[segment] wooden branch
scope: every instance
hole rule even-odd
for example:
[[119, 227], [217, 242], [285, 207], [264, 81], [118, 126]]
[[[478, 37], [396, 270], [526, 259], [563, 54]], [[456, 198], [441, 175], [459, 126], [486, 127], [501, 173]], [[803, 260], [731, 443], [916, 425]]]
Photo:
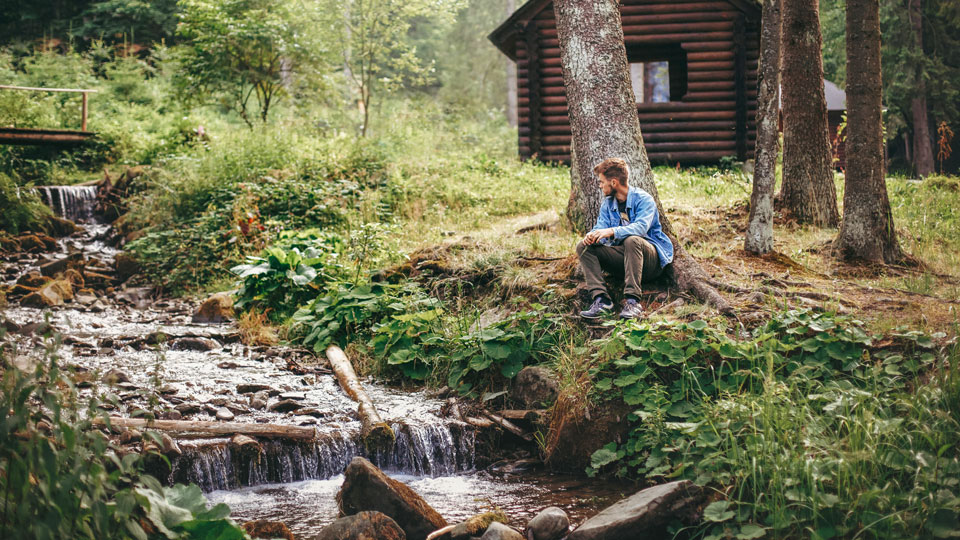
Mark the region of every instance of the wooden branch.
[[533, 442], [533, 435], [525, 431], [501, 416], [485, 411], [483, 413], [487, 418], [507, 431], [529, 442]]
[[[111, 426], [117, 428], [131, 428], [140, 430], [147, 429], [166, 432], [177, 438], [186, 439], [229, 437], [236, 435], [243, 435], [254, 437], [311, 441], [316, 438], [316, 431], [314, 427], [292, 426], [271, 424], [172, 420], [148, 420], [140, 418], [127, 418], [111, 416], [110, 421]], [[103, 418], [95, 418], [93, 424], [101, 426], [105, 425]]]
[[359, 403], [358, 412], [361, 419], [361, 434], [364, 444], [368, 450], [387, 449], [392, 447], [395, 441], [395, 434], [388, 424], [381, 419], [373, 403], [363, 388], [348, 358], [338, 346], [330, 346], [326, 351], [326, 355], [341, 387], [350, 398]]
[[25, 87], [9, 85], [0, 85], [0, 89], [32, 91], [60, 92], [71, 93], [97, 93], [99, 90], [91, 89], [76, 89], [54, 88], [30, 87]]

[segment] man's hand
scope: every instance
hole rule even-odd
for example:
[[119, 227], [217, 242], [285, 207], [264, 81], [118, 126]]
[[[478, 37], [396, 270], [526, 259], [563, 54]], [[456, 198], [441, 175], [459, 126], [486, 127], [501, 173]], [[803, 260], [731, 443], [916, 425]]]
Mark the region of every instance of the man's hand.
[[586, 234], [582, 241], [586, 245], [591, 245], [604, 238], [613, 237], [614, 235], [614, 228], [608, 228], [604, 229], [594, 230]]

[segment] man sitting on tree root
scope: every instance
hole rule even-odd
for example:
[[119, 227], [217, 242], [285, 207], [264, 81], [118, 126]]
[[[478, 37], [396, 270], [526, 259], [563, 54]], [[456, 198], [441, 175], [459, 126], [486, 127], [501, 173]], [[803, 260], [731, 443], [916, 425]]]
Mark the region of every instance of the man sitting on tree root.
[[595, 319], [613, 310], [614, 305], [608, 294], [602, 274], [602, 270], [624, 277], [624, 305], [619, 317], [627, 319], [640, 318], [644, 311], [639, 301], [641, 293], [641, 282], [656, 279], [673, 259], [673, 244], [662, 230], [655, 200], [650, 194], [639, 188], [628, 186], [629, 168], [623, 159], [609, 158], [594, 167], [604, 196], [596, 226], [577, 244], [576, 251], [585, 276], [586, 285], [593, 298], [589, 308], [579, 314], [586, 319]]

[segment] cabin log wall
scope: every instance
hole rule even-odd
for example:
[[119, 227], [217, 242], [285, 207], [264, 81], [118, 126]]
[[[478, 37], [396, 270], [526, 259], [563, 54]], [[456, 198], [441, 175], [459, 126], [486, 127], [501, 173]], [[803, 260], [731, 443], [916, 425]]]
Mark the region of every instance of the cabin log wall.
[[[661, 103], [641, 103], [637, 105], [642, 135], [648, 155], [653, 163], [686, 164], [715, 162], [728, 155], [747, 160], [753, 158], [756, 128], [755, 124], [759, 46], [759, 21], [748, 19], [742, 11], [727, 1], [680, 1], [668, 3], [663, 0], [622, 0], [621, 14], [626, 46], [679, 44], [687, 56], [687, 91], [680, 101]], [[570, 162], [571, 134], [561, 66], [559, 45], [552, 4], [547, 4], [517, 36], [516, 49], [518, 73], [519, 151], [524, 160], [536, 156], [541, 161]]]

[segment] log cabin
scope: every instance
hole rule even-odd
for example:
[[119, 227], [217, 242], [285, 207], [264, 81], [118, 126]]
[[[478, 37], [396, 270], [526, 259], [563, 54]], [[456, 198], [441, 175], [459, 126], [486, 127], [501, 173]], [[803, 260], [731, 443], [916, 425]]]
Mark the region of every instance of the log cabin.
[[[651, 162], [670, 165], [713, 163], [728, 155], [742, 161], [754, 157], [760, 5], [751, 0], [621, 0], [620, 9], [627, 55], [644, 144]], [[568, 116], [556, 24], [551, 0], [529, 0], [488, 36], [493, 43], [517, 64], [519, 154], [524, 159], [570, 163], [571, 130]]]

